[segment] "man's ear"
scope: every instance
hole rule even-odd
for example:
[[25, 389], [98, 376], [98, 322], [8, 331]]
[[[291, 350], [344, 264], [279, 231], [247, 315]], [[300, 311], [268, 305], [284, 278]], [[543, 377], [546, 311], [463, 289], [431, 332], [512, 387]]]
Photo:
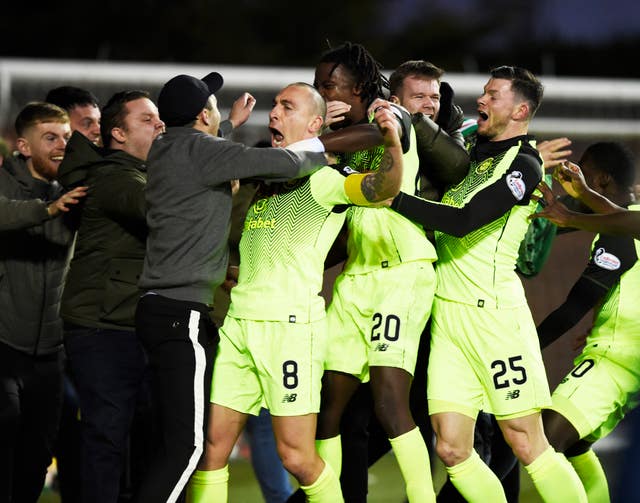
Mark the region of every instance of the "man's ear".
[[318, 115], [310, 122], [308, 128], [310, 132], [319, 134], [322, 130], [323, 125], [324, 121], [321, 116]]
[[512, 118], [517, 121], [523, 121], [529, 119], [529, 106], [527, 102], [523, 101], [517, 105], [515, 110], [512, 114]]
[[196, 118], [206, 126], [210, 126], [210, 112], [205, 108], [203, 108]]
[[395, 95], [390, 95], [389, 99], [388, 101], [392, 102], [392, 103], [400, 105], [401, 103], [399, 98]]
[[119, 143], [125, 143], [126, 139], [127, 139], [126, 134], [126, 133], [122, 128], [118, 127], [114, 127], [111, 131], [111, 136], [113, 139]]
[[31, 149], [28, 141], [26, 138], [20, 137], [21, 138], [17, 138], [16, 143], [17, 148], [20, 154], [24, 156], [25, 157], [31, 157]]
[[599, 172], [596, 179], [596, 184], [603, 190], [607, 189], [611, 184], [613, 181], [611, 174], [607, 172]]

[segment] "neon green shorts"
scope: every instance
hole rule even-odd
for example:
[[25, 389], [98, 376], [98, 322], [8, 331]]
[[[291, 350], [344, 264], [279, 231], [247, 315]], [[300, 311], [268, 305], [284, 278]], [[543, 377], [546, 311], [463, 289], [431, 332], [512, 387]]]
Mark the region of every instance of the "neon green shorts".
[[550, 408], [561, 414], [575, 427], [581, 438], [593, 442], [609, 434], [616, 426], [628, 411], [632, 410], [637, 405], [640, 386], [640, 356], [637, 349], [637, 344], [619, 345], [605, 347], [601, 344], [589, 344], [574, 361], [575, 367], [561, 382], [554, 391], [552, 395], [553, 404]]
[[326, 319], [307, 324], [297, 323], [244, 320], [227, 316], [220, 331], [220, 341], [214, 366], [210, 401], [244, 413], [258, 415], [261, 406], [268, 408], [273, 416], [293, 416], [319, 412], [321, 383], [326, 345]]
[[413, 375], [421, 333], [429, 317], [435, 286], [435, 273], [431, 261], [413, 261], [359, 275], [340, 275], [334, 285], [332, 301], [327, 311], [329, 338], [326, 369], [353, 374], [363, 382], [369, 380], [369, 366], [380, 366], [401, 368]]
[[493, 309], [468, 305], [444, 300], [436, 296], [433, 304], [431, 334], [431, 349], [428, 367], [428, 397], [430, 414], [445, 412], [458, 412], [475, 418], [480, 409], [505, 419], [526, 415], [549, 404], [550, 400], [549, 389], [536, 330], [531, 314], [527, 306], [510, 309]]

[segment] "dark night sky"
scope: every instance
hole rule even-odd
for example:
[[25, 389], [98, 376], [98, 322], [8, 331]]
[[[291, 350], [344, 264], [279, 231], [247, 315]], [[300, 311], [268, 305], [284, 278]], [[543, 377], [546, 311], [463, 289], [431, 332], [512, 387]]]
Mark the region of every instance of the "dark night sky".
[[[620, 36], [640, 36], [640, 1], [636, 0], [534, 0], [532, 12], [534, 19], [535, 35], [538, 40], [557, 39], [576, 42], [599, 43], [608, 42]], [[390, 4], [394, 6], [389, 15], [390, 25], [399, 27], [418, 13], [428, 10], [439, 9], [464, 17], [477, 15], [483, 11], [484, 0], [391, 0]]]

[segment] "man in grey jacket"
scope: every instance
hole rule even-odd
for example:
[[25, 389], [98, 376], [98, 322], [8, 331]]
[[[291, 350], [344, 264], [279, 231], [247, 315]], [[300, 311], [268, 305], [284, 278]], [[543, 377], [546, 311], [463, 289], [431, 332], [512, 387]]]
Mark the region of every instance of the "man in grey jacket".
[[62, 323], [59, 315], [60, 295], [71, 253], [72, 233], [67, 218], [52, 218], [68, 212], [67, 205], [76, 203], [85, 193], [85, 186], [65, 194], [55, 180], [70, 132], [69, 119], [65, 111], [54, 105], [43, 103], [29, 103], [19, 114], [16, 120], [17, 146], [20, 156], [6, 158], [0, 172], [0, 241], [0, 350], [0, 501], [36, 502], [42, 489], [47, 468], [51, 460], [51, 448], [56, 435], [61, 403], [63, 359], [62, 342]]
[[137, 496], [137, 501], [151, 503], [176, 501], [202, 454], [214, 356], [218, 337], [210, 316], [214, 289], [226, 279], [231, 203], [231, 181], [235, 179], [256, 178], [280, 181], [308, 175], [328, 163], [324, 154], [295, 152], [283, 149], [249, 147], [217, 137], [220, 121], [215, 94], [222, 86], [223, 80], [220, 74], [213, 72], [201, 80], [187, 75], [176, 76], [164, 85], [158, 99], [160, 116], [167, 126], [167, 132], [156, 139], [149, 154], [149, 168], [146, 192], [148, 235], [145, 262], [139, 284], [146, 293], [139, 302], [136, 315], [136, 329], [149, 357], [154, 395], [158, 409], [154, 416], [162, 428], [159, 450]]

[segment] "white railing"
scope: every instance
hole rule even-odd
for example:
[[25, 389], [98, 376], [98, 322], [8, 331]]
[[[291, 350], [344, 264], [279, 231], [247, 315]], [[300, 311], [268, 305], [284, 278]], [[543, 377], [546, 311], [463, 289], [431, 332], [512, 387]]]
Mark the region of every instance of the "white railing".
[[[51, 82], [53, 87], [62, 83], [91, 89], [91, 85], [104, 84], [127, 87], [132, 85], [158, 87], [175, 75], [183, 73], [201, 77], [214, 70], [224, 75], [226, 91], [277, 91], [286, 84], [296, 81], [310, 82], [313, 75], [313, 68], [295, 68], [275, 67], [127, 62], [64, 61], [54, 60], [24, 59], [0, 59], [0, 130], [7, 126], [16, 111], [12, 110], [12, 97], [17, 87], [31, 83]], [[640, 80], [543, 77], [545, 88], [545, 104], [555, 102], [593, 104], [595, 110], [604, 105], [616, 105], [640, 108]], [[613, 135], [631, 137], [640, 137], [640, 110], [635, 118], [600, 117], [596, 113], [593, 117], [569, 118], [539, 117], [534, 120], [531, 127], [533, 133], [585, 135]], [[477, 96], [486, 82], [487, 74], [466, 74], [446, 73], [446, 80], [450, 82], [461, 100], [471, 100]], [[259, 104], [249, 123], [255, 125], [265, 125], [265, 108]]]

